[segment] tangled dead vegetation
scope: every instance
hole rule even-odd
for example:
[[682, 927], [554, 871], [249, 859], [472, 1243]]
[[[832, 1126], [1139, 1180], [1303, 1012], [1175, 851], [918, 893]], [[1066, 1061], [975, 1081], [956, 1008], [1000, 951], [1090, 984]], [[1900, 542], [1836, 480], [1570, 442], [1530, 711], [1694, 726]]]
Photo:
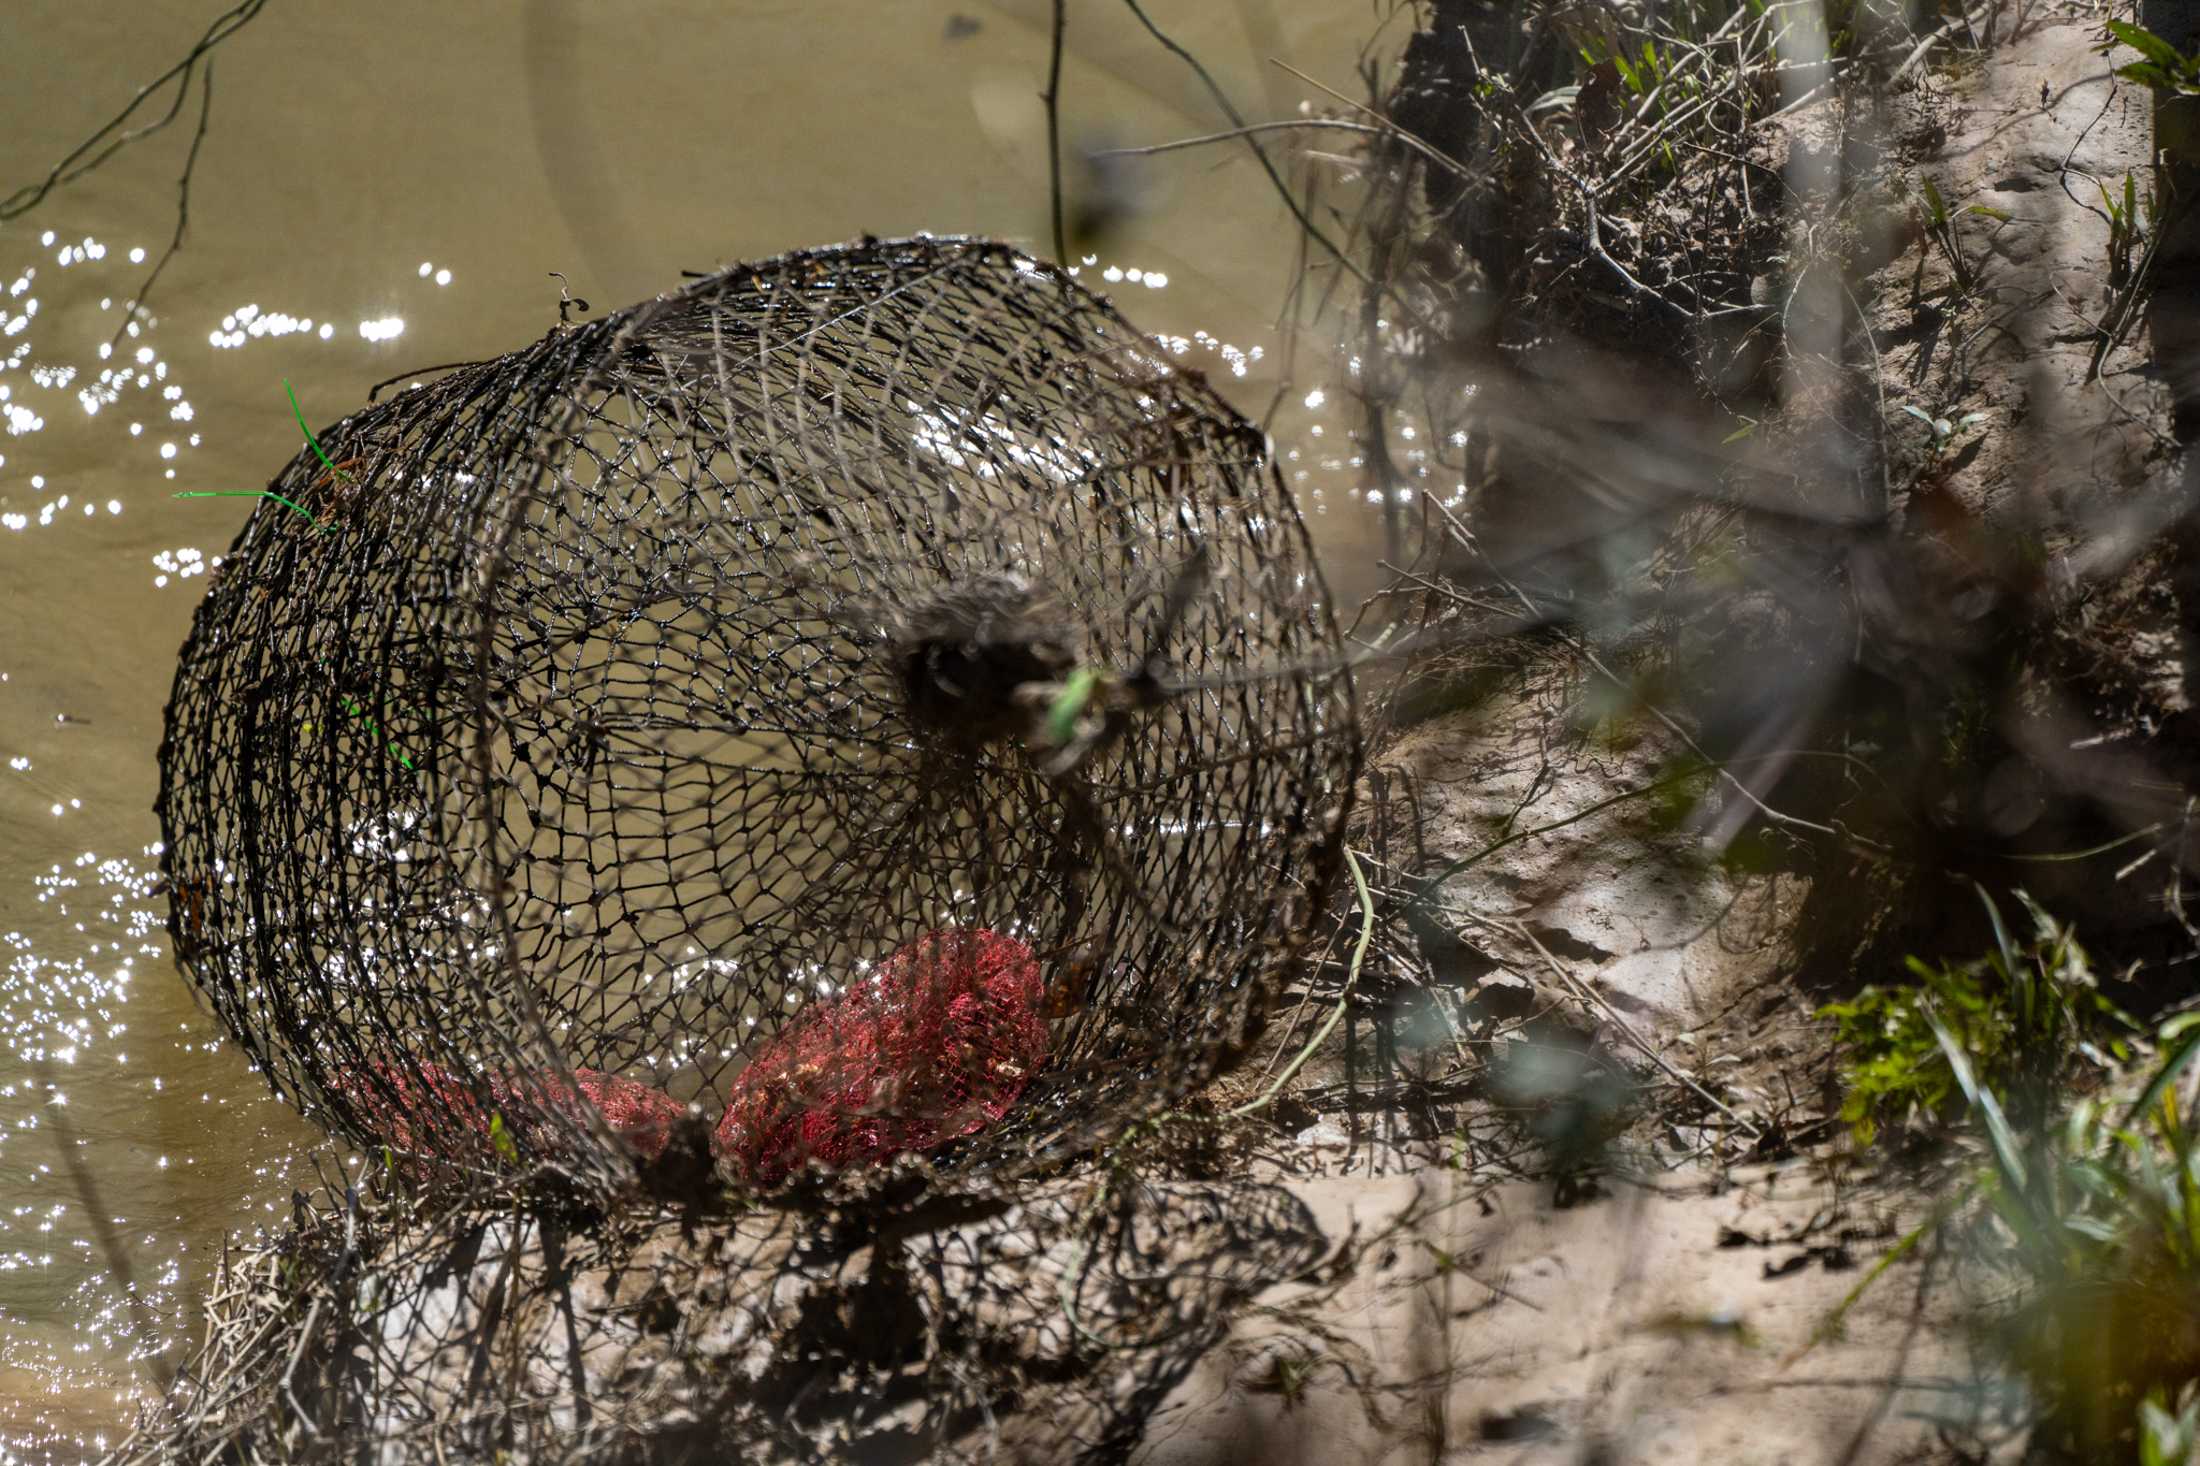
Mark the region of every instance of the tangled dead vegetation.
[[382, 1186], [350, 1191], [338, 1205], [300, 1206], [289, 1234], [229, 1254], [208, 1300], [207, 1341], [171, 1400], [166, 1430], [120, 1460], [170, 1460], [175, 1452], [249, 1462], [323, 1459], [593, 1461], [713, 1460], [734, 1440], [747, 1460], [905, 1460], [1002, 1448], [1052, 1460], [1110, 1460], [1139, 1435], [1143, 1414], [1220, 1335], [1233, 1306], [1265, 1284], [1314, 1272], [1334, 1251], [1300, 1203], [1272, 1184], [1159, 1180], [1150, 1148], [1140, 1175], [1118, 1170], [1003, 1193], [916, 1186], [908, 1174], [826, 1204], [762, 1206], [717, 1216], [633, 1205], [605, 1215], [546, 1211], [520, 1195], [484, 1196], [461, 1208], [426, 1207]]

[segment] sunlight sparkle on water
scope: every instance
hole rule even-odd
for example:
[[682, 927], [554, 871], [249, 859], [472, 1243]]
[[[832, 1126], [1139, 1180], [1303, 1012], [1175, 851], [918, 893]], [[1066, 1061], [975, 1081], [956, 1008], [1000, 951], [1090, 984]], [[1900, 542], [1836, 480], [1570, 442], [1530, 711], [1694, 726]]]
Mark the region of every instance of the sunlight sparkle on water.
[[296, 316], [283, 312], [263, 312], [257, 303], [249, 303], [223, 316], [217, 328], [209, 333], [208, 341], [217, 348], [232, 349], [243, 346], [248, 340], [318, 331], [320, 339], [329, 339], [333, 330], [324, 322], [317, 328], [313, 318]]

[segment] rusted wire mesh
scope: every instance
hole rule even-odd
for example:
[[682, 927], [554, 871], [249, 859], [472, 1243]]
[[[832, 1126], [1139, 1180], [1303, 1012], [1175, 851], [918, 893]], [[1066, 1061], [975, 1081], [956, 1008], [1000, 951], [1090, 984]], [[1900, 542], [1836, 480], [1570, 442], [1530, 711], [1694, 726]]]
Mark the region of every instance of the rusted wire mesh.
[[942, 1174], [1040, 1167], [1202, 1081], [1241, 1035], [1330, 870], [1356, 749], [1349, 679], [1302, 526], [1256, 431], [1102, 302], [1053, 269], [984, 240], [918, 239], [809, 251], [741, 267], [374, 405], [323, 432], [270, 486], [314, 517], [266, 499], [222, 562], [183, 651], [162, 749], [164, 856], [181, 965], [283, 1096], [398, 1171], [444, 1184], [545, 1165], [611, 1192], [643, 1165], [709, 1156], [736, 1186], [770, 1186], [801, 1170], [926, 1151]]

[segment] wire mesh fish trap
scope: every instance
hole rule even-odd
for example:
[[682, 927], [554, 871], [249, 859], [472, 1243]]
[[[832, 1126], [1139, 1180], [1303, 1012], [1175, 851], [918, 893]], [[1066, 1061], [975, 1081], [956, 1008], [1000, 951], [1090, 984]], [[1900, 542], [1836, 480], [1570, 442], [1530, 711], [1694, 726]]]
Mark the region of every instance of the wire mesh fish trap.
[[281, 1093], [349, 1140], [445, 1175], [540, 1163], [626, 1185], [636, 1165], [705, 1157], [739, 1185], [923, 1151], [944, 1169], [1038, 1165], [1203, 1081], [1244, 1030], [1329, 878], [1357, 754], [1350, 681], [1303, 526], [1254, 429], [1099, 300], [1053, 269], [986, 240], [916, 239], [807, 251], [744, 266], [369, 407], [327, 430], [269, 486], [313, 518], [264, 499], [217, 570], [183, 651], [162, 745], [164, 860], [180, 963]]

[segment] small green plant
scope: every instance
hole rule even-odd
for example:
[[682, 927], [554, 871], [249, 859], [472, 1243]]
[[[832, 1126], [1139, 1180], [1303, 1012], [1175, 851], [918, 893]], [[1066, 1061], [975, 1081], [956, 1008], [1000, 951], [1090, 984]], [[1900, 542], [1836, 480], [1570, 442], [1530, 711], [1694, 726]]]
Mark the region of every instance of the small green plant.
[[1825, 1005], [1819, 1016], [1833, 1019], [1848, 1059], [1842, 1115], [1860, 1146], [1873, 1145], [1883, 1132], [1946, 1127], [1961, 1118], [1966, 1098], [1938, 1034], [1949, 1031], [1991, 1092], [2029, 1118], [2043, 1114], [2053, 1093], [2082, 1063], [2103, 1070], [2128, 1057], [2130, 1020], [2098, 992], [2087, 956], [2071, 932], [2020, 891], [2018, 897], [2034, 920], [2034, 940], [2020, 947], [2012, 940], [1992, 899], [1979, 889], [1998, 941], [1989, 955], [1967, 963], [1930, 965], [1912, 956], [1906, 965], [1915, 981], [1911, 985], [1866, 988], [1851, 1000]]
[[[2108, 307], [2102, 314], [2088, 375], [2097, 378], [2106, 355], [2120, 343], [2136, 319], [2151, 288], [2151, 276], [2162, 237], [2159, 194], [2151, 187], [2142, 202], [2133, 174], [2126, 173], [2120, 197], [2098, 184], [2109, 229], [2108, 253], [2111, 293]], [[2145, 216], [2143, 224], [2140, 217], [2143, 205]]]
[[[2149, 231], [2140, 222], [2140, 203], [2134, 174], [2126, 173], [2120, 199], [2108, 189], [2105, 183], [2097, 183], [2110, 227], [2109, 249], [2110, 285], [2119, 289], [2129, 284], [2132, 278], [2134, 259], [2140, 242]], [[2156, 207], [2151, 189], [2145, 203], [2150, 224]]]
[[[1966, 254], [1957, 231], [1957, 221], [1966, 214], [2006, 223], [2013, 217], [2006, 211], [1976, 202], [1953, 210], [1931, 177], [1920, 174], [1918, 179], [1921, 199], [1916, 209], [1925, 238], [1939, 247], [1949, 263], [1958, 292], [1965, 295], [1972, 294], [1980, 282], [1977, 268]], [[1920, 275], [1924, 263], [1921, 254]]]
[[[2174, 95], [2200, 95], [2200, 53], [2186, 55], [2169, 42], [2142, 26], [2111, 19], [2105, 23], [2112, 42], [2120, 42], [2140, 53], [2142, 60], [2117, 68], [2117, 76], [2149, 87], [2158, 93]], [[2105, 44], [2101, 49], [2105, 53], [2112, 46]]]
[[1880, 1260], [1815, 1331], [1811, 1343], [1833, 1336], [1860, 1296], [1922, 1237], [1949, 1228], [1983, 1265], [2012, 1285], [1981, 1319], [1985, 1338], [2026, 1381], [2045, 1412], [2038, 1442], [2079, 1461], [2133, 1460], [2160, 1466], [2187, 1462], [2200, 1435], [2200, 1126], [2194, 1122], [2194, 1081], [2200, 1078], [2200, 1013], [2179, 1014], [2157, 1029], [2150, 1066], [2124, 1066], [2139, 1091], [2128, 1103], [2097, 1097], [2079, 1099], [2050, 1120], [2022, 1128], [1974, 1064], [1962, 1036], [1935, 1011], [1926, 1021], [1983, 1140], [1986, 1163]]
[[1930, 450], [1935, 457], [1953, 445], [1955, 439], [1967, 430], [1989, 420], [1990, 414], [1984, 411], [1974, 411], [1952, 420], [1946, 417], [1936, 417], [1925, 410], [1909, 404], [1903, 404], [1902, 410], [1926, 424], [1931, 431]]
[[2200, 1398], [2189, 1384], [2179, 1392], [2174, 1414], [2166, 1404], [2162, 1392], [2158, 1391], [2141, 1402], [2139, 1409], [2139, 1441], [2141, 1466], [2187, 1466], [2200, 1442]]
[[[1597, 37], [1577, 49], [1581, 59], [1592, 71], [1609, 61], [1618, 78], [1630, 112], [1642, 115], [1651, 109], [1660, 123], [1697, 103], [1703, 94], [1703, 82], [1695, 72], [1677, 70], [1678, 54], [1672, 46], [1661, 47], [1655, 39], [1643, 38], [1639, 50], [1631, 53], [1628, 44], [1616, 37]], [[1665, 174], [1677, 173], [1678, 159], [1671, 142], [1660, 141], [1653, 152]]]
[[2067, 1445], [2092, 1460], [2128, 1454], [2136, 1443], [2141, 1461], [2185, 1462], [2200, 1415], [2193, 1393], [2200, 1376], [2200, 1129], [2194, 1125], [2188, 1071], [2200, 1049], [2200, 1014], [2185, 1014], [2159, 1029], [2162, 1057], [2136, 1099], [2115, 1116], [2099, 1100], [2082, 1100], [2026, 1146], [1990, 1091], [1959, 1063], [1959, 1080], [1985, 1128], [1991, 1162], [1977, 1187], [1987, 1202], [1988, 1255], [2022, 1284], [2015, 1302], [1989, 1321], [1989, 1335], [2032, 1385]]
[[1278, 1396], [1286, 1409], [1292, 1409], [1303, 1403], [1308, 1388], [1321, 1361], [1319, 1356], [1311, 1346], [1303, 1344], [1278, 1350], [1270, 1359], [1268, 1371], [1257, 1377], [1250, 1386], [1255, 1392]]

